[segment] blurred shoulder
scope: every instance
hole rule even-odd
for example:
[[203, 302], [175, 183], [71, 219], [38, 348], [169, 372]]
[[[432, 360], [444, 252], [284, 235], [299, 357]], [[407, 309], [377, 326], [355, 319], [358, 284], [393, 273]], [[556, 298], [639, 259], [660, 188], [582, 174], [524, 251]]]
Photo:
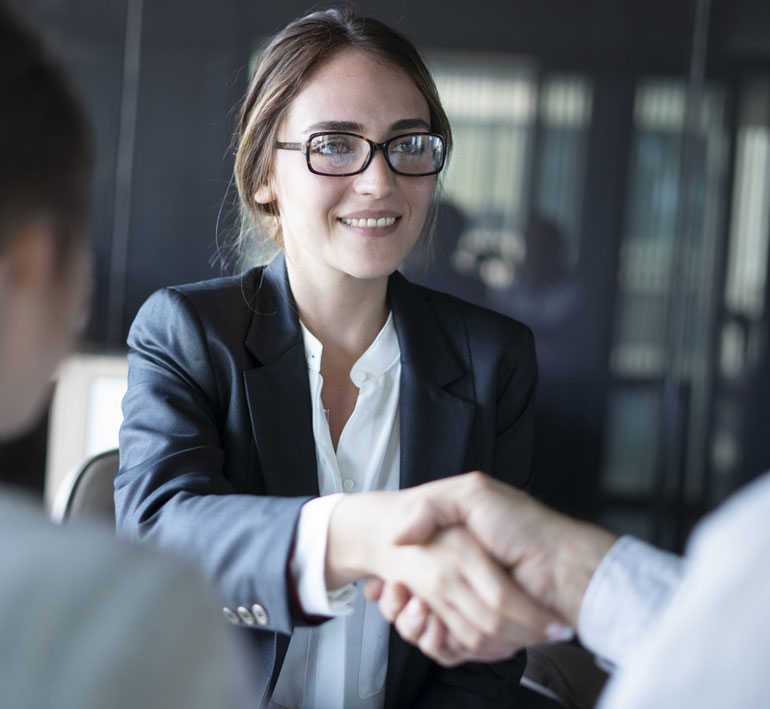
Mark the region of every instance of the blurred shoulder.
[[12, 544], [0, 542], [0, 566], [3, 570], [3, 582], [0, 586], [0, 637], [23, 641], [0, 644], [0, 706], [75, 707], [183, 706], [197, 709], [242, 706], [251, 689], [243, 679], [245, 668], [236, 642], [218, 610], [213, 591], [190, 564], [136, 542], [115, 539], [112, 528], [91, 523], [59, 527], [47, 520], [41, 508], [26, 496], [0, 488], [0, 540], [14, 540]]
[[[10, 575], [18, 587], [37, 588], [40, 594], [50, 594], [53, 586], [57, 589], [59, 600], [64, 601], [63, 589], [80, 589], [80, 595], [98, 595], [104, 586], [95, 582], [97, 578], [112, 579], [110, 583], [113, 594], [119, 588], [130, 594], [125, 582], [135, 588], [148, 583], [158, 589], [185, 585], [198, 578], [197, 572], [185, 562], [164, 556], [140, 544], [116, 539], [111, 527], [97, 523], [57, 526], [47, 519], [42, 508], [27, 495], [4, 489], [0, 493], [0, 532], [5, 539], [15, 538], [16, 544], [0, 544], [0, 561], [4, 570], [15, 569], [16, 573]], [[13, 584], [3, 583], [0, 597], [12, 591]], [[114, 587], [118, 577], [124, 578], [119, 587]], [[200, 597], [194, 584], [192, 596]]]

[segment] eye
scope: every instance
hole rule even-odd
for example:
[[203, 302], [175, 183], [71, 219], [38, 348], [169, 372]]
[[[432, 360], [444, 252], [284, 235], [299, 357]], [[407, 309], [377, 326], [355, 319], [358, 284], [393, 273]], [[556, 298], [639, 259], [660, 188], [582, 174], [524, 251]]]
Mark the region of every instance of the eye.
[[392, 144], [390, 147], [391, 154], [398, 154], [406, 156], [417, 156], [423, 154], [426, 149], [426, 142], [423, 136], [405, 136]]
[[311, 152], [317, 155], [325, 157], [342, 156], [355, 152], [354, 146], [351, 144], [351, 140], [341, 136], [331, 136], [329, 137], [319, 137], [312, 142], [310, 148]]

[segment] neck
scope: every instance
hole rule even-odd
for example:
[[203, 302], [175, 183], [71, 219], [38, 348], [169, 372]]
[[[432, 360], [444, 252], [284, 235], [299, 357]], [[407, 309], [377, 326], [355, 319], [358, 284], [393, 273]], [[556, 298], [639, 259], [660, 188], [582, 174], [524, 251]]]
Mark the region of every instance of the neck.
[[287, 257], [287, 269], [292, 291], [301, 321], [324, 346], [325, 359], [328, 354], [346, 355], [357, 358], [364, 352], [376, 337], [387, 319], [389, 311], [387, 300], [387, 278], [369, 279], [359, 279], [343, 274], [336, 274], [331, 278], [320, 273], [313, 279], [304, 278], [294, 269]]

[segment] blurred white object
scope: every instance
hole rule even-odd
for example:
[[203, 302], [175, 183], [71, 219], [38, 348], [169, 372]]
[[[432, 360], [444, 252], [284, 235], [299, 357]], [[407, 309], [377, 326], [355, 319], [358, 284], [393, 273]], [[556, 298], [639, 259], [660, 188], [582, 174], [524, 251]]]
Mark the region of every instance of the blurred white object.
[[122, 419], [121, 402], [126, 390], [127, 372], [127, 362], [125, 354], [111, 355], [77, 354], [66, 360], [59, 373], [49, 421], [45, 493], [46, 508], [50, 510], [58, 488], [70, 470], [81, 462], [86, 456], [118, 446], [118, 433]]

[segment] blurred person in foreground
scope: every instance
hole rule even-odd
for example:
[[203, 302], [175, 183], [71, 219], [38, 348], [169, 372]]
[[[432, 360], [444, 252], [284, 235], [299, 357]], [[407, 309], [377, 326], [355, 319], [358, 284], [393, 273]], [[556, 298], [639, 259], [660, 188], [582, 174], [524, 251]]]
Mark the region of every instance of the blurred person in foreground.
[[[49, 523], [36, 502], [6, 487], [0, 487], [0, 706], [4, 709], [71, 709], [138, 707], [243, 707], [249, 694], [235, 641], [214, 610], [212, 600], [196, 574], [186, 566], [135, 545], [117, 542], [109, 531], [96, 528], [58, 528]], [[90, 277], [85, 228], [91, 168], [90, 139], [81, 110], [61, 74], [5, 6], [0, 3], [0, 441], [21, 434], [39, 415], [49, 395], [51, 373], [72, 345], [88, 299]]]
[[[770, 473], [765, 473], [701, 522], [690, 537], [683, 559], [628, 536], [618, 537], [596, 526], [559, 514], [520, 491], [478, 472], [426, 484], [403, 494], [411, 495], [411, 520], [398, 537], [403, 544], [424, 542], [440, 529], [462, 524], [510, 573], [519, 586], [577, 630], [583, 644], [616, 669], [598, 705], [604, 709], [633, 709], [755, 707], [769, 706], [770, 688], [766, 659], [770, 656], [770, 571], [766, 562], [770, 543]], [[420, 599], [411, 596], [405, 587], [373, 580], [366, 591], [370, 598], [379, 597], [381, 610], [405, 639], [418, 645], [427, 654], [446, 666], [472, 659], [446, 630]], [[537, 622], [527, 620], [517, 640], [477, 649], [479, 653], [511, 653], [519, 649], [521, 638], [530, 634], [530, 643], [536, 642]]]

